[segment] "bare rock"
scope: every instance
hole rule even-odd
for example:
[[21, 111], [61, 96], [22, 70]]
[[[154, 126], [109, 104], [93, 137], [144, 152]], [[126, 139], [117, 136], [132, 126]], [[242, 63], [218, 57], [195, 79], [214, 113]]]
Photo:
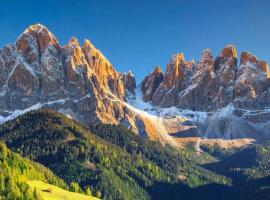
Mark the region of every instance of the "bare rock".
[[189, 74], [192, 69], [194, 63], [192, 61], [188, 62], [185, 61], [183, 52], [175, 55], [171, 58], [170, 62], [167, 66], [166, 72], [164, 76], [163, 80], [159, 85], [157, 89], [154, 93], [152, 99], [152, 103], [159, 106], [163, 107], [167, 107], [176, 105], [177, 100], [179, 91], [181, 90], [181, 88], [185, 87], [190, 76], [186, 76], [186, 74]]
[[135, 77], [130, 70], [128, 73], [125, 73], [121, 74], [121, 76], [125, 89], [129, 91], [130, 93], [135, 94], [136, 82]]
[[141, 90], [143, 94], [143, 97], [144, 101], [148, 101], [152, 100], [152, 98], [156, 90], [159, 86], [160, 84], [163, 80], [163, 74], [161, 69], [160, 66], [158, 66], [142, 81], [141, 86]]
[[268, 67], [267, 63], [263, 61], [259, 61], [255, 56], [247, 52], [243, 52], [241, 55], [241, 60], [239, 69], [236, 75], [235, 88], [234, 86], [235, 98], [235, 105], [242, 108], [253, 108], [253, 109], [266, 107], [270, 105], [269, 98], [269, 80], [267, 76]]

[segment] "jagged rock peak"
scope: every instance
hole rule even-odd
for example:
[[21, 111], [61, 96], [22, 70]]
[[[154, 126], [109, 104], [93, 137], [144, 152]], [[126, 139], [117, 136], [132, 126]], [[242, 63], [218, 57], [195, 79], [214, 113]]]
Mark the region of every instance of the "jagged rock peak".
[[[237, 51], [234, 45], [226, 45], [219, 53], [217, 57], [215, 59], [215, 69], [218, 71], [222, 70], [221, 71], [223, 75], [227, 74], [229, 71], [230, 76], [234, 74], [237, 69]], [[232, 78], [231, 76], [230, 79]]]
[[31, 25], [27, 28], [25, 30], [22, 34], [26, 34], [31, 33], [29, 34], [34, 33], [39, 33], [43, 31], [45, 32], [49, 32], [50, 33], [48, 30], [48, 28], [41, 24], [33, 24], [35, 25]]
[[16, 44], [20, 39], [27, 36], [28, 37], [30, 36], [34, 38], [41, 39], [41, 37], [47, 38], [47, 40], [49, 39], [54, 43], [58, 43], [58, 42], [55, 36], [50, 32], [46, 26], [39, 24], [35, 24], [30, 26], [18, 37]]
[[268, 63], [264, 61], [260, 61], [257, 57], [249, 52], [247, 52], [245, 51], [241, 53], [240, 64], [240, 65], [244, 65], [250, 63], [255, 65], [262, 70], [262, 71], [267, 73], [268, 71]]
[[245, 51], [241, 53], [240, 64], [240, 65], [242, 64], [246, 64], [248, 62], [253, 63], [257, 63], [258, 61], [258, 60], [255, 55], [254, 55], [249, 52]]
[[174, 65], [178, 65], [180, 63], [184, 63], [185, 61], [184, 54], [182, 53], [178, 53], [174, 55], [171, 57], [171, 59], [170, 64]]
[[146, 77], [145, 78], [142, 82], [141, 86], [141, 90], [143, 94], [143, 97], [144, 101], [148, 101], [152, 100], [152, 98], [156, 90], [159, 86], [160, 84], [163, 80], [163, 74], [160, 66], [156, 66], [154, 70]]
[[83, 49], [86, 51], [90, 51], [96, 49], [94, 45], [92, 44], [90, 40], [86, 39], [84, 40]]
[[205, 64], [207, 66], [213, 66], [214, 62], [212, 54], [211, 49], [207, 49], [203, 50], [201, 59], [199, 60], [196, 68], [198, 69], [199, 68], [205, 68]]
[[136, 82], [135, 77], [132, 73], [130, 69], [128, 72], [129, 73], [125, 73], [121, 74], [121, 76], [125, 89], [134, 94], [135, 94]]
[[212, 53], [211, 49], [207, 48], [208, 49], [204, 49], [202, 53], [202, 59], [212, 59], [213, 57], [212, 58]]
[[220, 52], [218, 56], [219, 57], [223, 57], [228, 58], [232, 57], [237, 58], [237, 51], [234, 45], [226, 45]]
[[160, 65], [156, 66], [152, 73], [157, 74], [158, 73], [162, 73], [162, 70], [160, 66], [158, 66]]
[[[30, 37], [32, 39], [37, 39], [42, 50], [43, 48], [50, 44], [52, 45], [57, 44], [58, 44], [58, 42], [55, 36], [43, 25], [39, 24], [35, 24], [28, 27], [18, 38], [16, 42], [16, 45], [19, 50], [22, 44], [23, 43], [19, 43], [25, 40]], [[30, 40], [29, 42], [31, 42]]]
[[134, 78], [134, 75], [130, 69], [127, 74], [129, 76], [133, 76]]
[[78, 41], [77, 38], [73, 37], [71, 37], [68, 42], [68, 45], [71, 46], [80, 46]]
[[269, 74], [268, 71], [269, 67], [267, 62], [265, 61], [259, 61], [258, 65], [262, 71], [267, 73], [267, 76]]

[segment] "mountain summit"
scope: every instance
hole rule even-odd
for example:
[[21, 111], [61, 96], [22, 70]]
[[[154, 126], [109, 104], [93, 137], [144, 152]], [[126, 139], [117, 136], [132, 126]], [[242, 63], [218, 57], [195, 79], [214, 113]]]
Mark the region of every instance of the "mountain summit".
[[235, 46], [229, 45], [221, 50], [217, 57], [213, 58], [210, 49], [203, 50], [201, 59], [196, 63], [192, 61], [186, 61], [182, 52], [173, 56], [167, 66], [165, 75], [158, 66], [143, 81], [137, 88], [134, 75], [130, 72], [126, 73], [119, 73], [98, 49], [88, 40], [81, 46], [76, 38], [72, 37], [65, 46], [61, 46], [54, 35], [44, 26], [38, 23], [29, 27], [20, 35], [14, 45], [8, 45], [0, 49], [0, 121], [3, 122], [29, 110], [41, 108], [50, 108], [58, 111], [87, 125], [95, 123], [110, 123], [125, 126], [141, 136], [175, 146], [179, 146], [184, 141], [194, 141], [201, 142], [201, 138], [220, 139], [226, 143], [235, 139], [262, 140], [269, 137], [270, 127], [269, 121], [270, 117], [270, 82], [267, 63], [258, 59], [253, 55], [247, 52], [241, 53], [240, 64], [237, 67], [237, 55]]

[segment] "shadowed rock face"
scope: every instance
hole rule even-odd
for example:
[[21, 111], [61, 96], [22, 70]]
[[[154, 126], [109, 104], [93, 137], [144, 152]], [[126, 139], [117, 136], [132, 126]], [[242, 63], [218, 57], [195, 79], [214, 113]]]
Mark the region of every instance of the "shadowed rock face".
[[136, 82], [134, 75], [133, 75], [130, 70], [128, 73], [121, 74], [121, 76], [125, 89], [132, 93], [133, 94], [135, 94]]
[[164, 77], [161, 69], [160, 66], [157, 66], [151, 74], [146, 77], [142, 82], [141, 84], [141, 88], [143, 95], [143, 99], [144, 101], [148, 101], [151, 100], [155, 92], [159, 86], [162, 81], [163, 81], [163, 77]]
[[268, 65], [265, 61], [260, 61], [253, 55], [247, 52], [243, 52], [241, 55], [241, 59], [239, 68], [236, 74], [235, 85], [234, 90], [235, 88], [235, 103], [238, 107], [243, 108], [256, 109], [260, 108], [269, 107], [270, 103], [270, 89], [269, 84], [270, 86], [270, 80], [267, 76], [268, 70]]
[[265, 61], [260, 61], [254, 56], [246, 52], [242, 52], [240, 60], [240, 66], [237, 68], [237, 55], [235, 47], [231, 45], [229, 45], [223, 48], [214, 60], [209, 49], [203, 51], [201, 59], [195, 65], [184, 61], [184, 54], [178, 54], [172, 58], [167, 67], [166, 74], [155, 91], [153, 91], [153, 86], [147, 82], [148, 77], [153, 77], [153, 73], [146, 77], [142, 84], [143, 91], [148, 91], [150, 93], [143, 92], [144, 98], [145, 100], [150, 101], [156, 106], [167, 107], [176, 106], [180, 108], [207, 111], [214, 111], [227, 105], [232, 103], [238, 107], [252, 109], [270, 107], [269, 94], [269, 78], [267, 78], [268, 69], [268, 65]]
[[[187, 62], [185, 61], [183, 53], [180, 53], [175, 55], [171, 58], [170, 62], [167, 66], [166, 72], [164, 76], [162, 81], [157, 88], [152, 97], [152, 103], [159, 106], [164, 107], [168, 107], [173, 106], [177, 104], [178, 94], [181, 89], [187, 86], [188, 80], [184, 77], [188, 77], [191, 72], [193, 66], [193, 62]], [[147, 90], [146, 87], [145, 90]]]

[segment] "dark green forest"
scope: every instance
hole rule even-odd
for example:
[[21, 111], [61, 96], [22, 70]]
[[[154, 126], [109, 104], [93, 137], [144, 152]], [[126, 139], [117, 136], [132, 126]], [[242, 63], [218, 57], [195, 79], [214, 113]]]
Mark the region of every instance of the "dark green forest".
[[[215, 151], [209, 147], [204, 149], [205, 154], [216, 158], [215, 162], [204, 164], [198, 161], [193, 148], [189, 147], [181, 149], [177, 149], [154, 142], [138, 136], [125, 128], [113, 125], [94, 125], [87, 127], [54, 111], [48, 110], [37, 110], [23, 115], [0, 126], [0, 139], [5, 142], [8, 147], [21, 155], [46, 166], [69, 185], [74, 181], [78, 183], [82, 191], [89, 188], [95, 196], [100, 196], [104, 199], [217, 199], [251, 199], [255, 196], [268, 199], [270, 181], [269, 177], [269, 144], [253, 146], [227, 153], [221, 149]], [[247, 162], [241, 162], [241, 158]]]

